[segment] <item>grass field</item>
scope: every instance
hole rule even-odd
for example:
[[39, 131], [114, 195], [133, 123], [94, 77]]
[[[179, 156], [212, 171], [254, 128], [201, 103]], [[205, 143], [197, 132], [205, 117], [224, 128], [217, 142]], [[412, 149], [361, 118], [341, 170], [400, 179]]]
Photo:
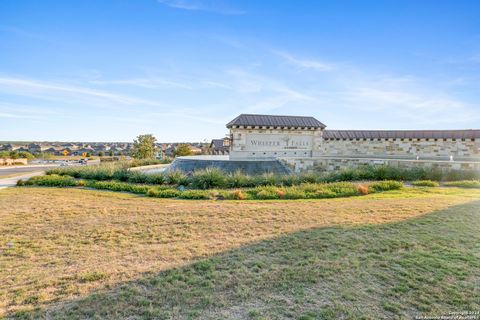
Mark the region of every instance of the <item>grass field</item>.
[[408, 318], [418, 314], [444, 314], [451, 311], [480, 310], [480, 190], [435, 188], [408, 189], [359, 197], [323, 200], [264, 201], [195, 201], [155, 199], [119, 193], [72, 189], [19, 187], [0, 190], [0, 317], [63, 319], [69, 318], [152, 319], [353, 319]]

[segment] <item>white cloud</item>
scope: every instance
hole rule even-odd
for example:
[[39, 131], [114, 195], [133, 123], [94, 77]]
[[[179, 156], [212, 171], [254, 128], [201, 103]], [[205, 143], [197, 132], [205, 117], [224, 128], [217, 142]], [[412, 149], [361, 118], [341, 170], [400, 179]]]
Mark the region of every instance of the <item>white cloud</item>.
[[0, 117], [9, 118], [16, 118], [19, 117], [13, 114], [5, 113], [1, 113], [0, 111]]
[[248, 71], [241, 68], [234, 68], [226, 71], [227, 77], [232, 83], [228, 85], [234, 90], [240, 93], [261, 94], [280, 94], [301, 100], [315, 100], [315, 98], [305, 93], [293, 88], [283, 81], [255, 72]]
[[191, 89], [191, 86], [186, 84], [170, 80], [163, 79], [159, 78], [134, 78], [132, 79], [105, 80], [94, 80], [90, 81], [91, 84], [104, 85], [128, 85], [146, 88], [176, 88]]
[[156, 0], [160, 3], [171, 8], [187, 10], [194, 11], [203, 11], [226, 15], [241, 15], [246, 13], [245, 11], [232, 8], [222, 1], [206, 0]]
[[[306, 104], [313, 104], [318, 101], [315, 97], [307, 93], [294, 88], [285, 82], [259, 73], [250, 71], [240, 68], [226, 70], [227, 78], [230, 80], [229, 85], [235, 93], [236, 99], [228, 102], [230, 109], [238, 112], [255, 113], [277, 112], [289, 106], [297, 106], [296, 112], [302, 112], [297, 109]], [[296, 113], [293, 111], [288, 113]]]
[[344, 106], [350, 105], [352, 109], [357, 109], [360, 114], [364, 112], [377, 113], [374, 117], [389, 124], [400, 125], [411, 127], [422, 128], [421, 126], [453, 125], [472, 122], [480, 118], [475, 106], [461, 100], [446, 92], [428, 86], [422, 80], [411, 77], [370, 77], [366, 75], [361, 76], [356, 78], [343, 78], [344, 91], [337, 95], [337, 101]]
[[140, 104], [138, 105], [161, 106], [156, 102], [106, 91], [97, 90], [85, 87], [60, 84], [33, 80], [16, 78], [10, 78], [2, 77], [0, 80], [0, 90], [11, 94], [24, 95], [28, 96], [33, 94], [34, 96], [48, 98], [46, 99], [52, 98], [50, 94], [61, 94], [68, 95], [62, 98], [70, 99], [74, 96], [81, 96], [90, 97], [128, 105]]
[[283, 52], [276, 52], [276, 54], [283, 58], [285, 61], [294, 66], [299, 68], [306, 69], [311, 69], [319, 71], [328, 71], [334, 69], [334, 65], [330, 64], [317, 60], [302, 59], [298, 58], [295, 57], [290, 54]]
[[18, 114], [8, 113], [0, 112], [0, 118], [27, 118], [36, 119], [41, 118], [43, 117], [35, 116], [20, 115]]

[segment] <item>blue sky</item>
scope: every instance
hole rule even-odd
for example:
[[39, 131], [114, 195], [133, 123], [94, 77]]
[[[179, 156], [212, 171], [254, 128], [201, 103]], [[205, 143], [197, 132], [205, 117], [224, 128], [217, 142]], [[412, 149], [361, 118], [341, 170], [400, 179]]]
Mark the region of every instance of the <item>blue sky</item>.
[[74, 1], [0, 0], [0, 140], [121, 141], [130, 141], [140, 133], [152, 133], [161, 141], [198, 141], [225, 136], [227, 122], [240, 113], [311, 115], [326, 124], [328, 129], [449, 129], [480, 128], [480, 1], [416, 1], [323, 0], [319, 1], [147, 0], [90, 0]]

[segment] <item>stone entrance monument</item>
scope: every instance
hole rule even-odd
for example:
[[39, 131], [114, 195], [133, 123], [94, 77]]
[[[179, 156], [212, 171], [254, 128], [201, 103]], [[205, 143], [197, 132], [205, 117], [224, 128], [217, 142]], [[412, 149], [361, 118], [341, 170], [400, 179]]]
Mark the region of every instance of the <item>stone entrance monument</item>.
[[210, 167], [216, 167], [228, 172], [240, 170], [248, 174], [268, 172], [283, 174], [294, 171], [302, 171], [312, 169], [329, 171], [369, 165], [391, 165], [401, 167], [433, 167], [442, 170], [480, 170], [480, 129], [454, 130], [327, 130], [325, 125], [313, 117], [247, 114], [241, 114], [226, 125], [230, 132], [229, 156], [211, 156], [181, 157], [176, 159], [168, 170], [180, 170], [189, 172]]

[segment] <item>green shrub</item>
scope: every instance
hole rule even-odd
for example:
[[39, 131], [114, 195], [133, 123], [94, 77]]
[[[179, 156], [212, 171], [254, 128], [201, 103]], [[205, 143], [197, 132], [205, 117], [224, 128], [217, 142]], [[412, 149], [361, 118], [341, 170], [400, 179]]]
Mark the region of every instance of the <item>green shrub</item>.
[[118, 174], [118, 171], [123, 170], [125, 166], [125, 163], [107, 163], [105, 164], [96, 165], [88, 166], [82, 166], [64, 167], [51, 169], [47, 171], [47, 175], [56, 174], [61, 175], [65, 175], [77, 178], [96, 180], [102, 181], [103, 180], [109, 180], [113, 179], [115, 174]]
[[384, 181], [375, 182], [370, 184], [369, 185], [369, 189], [374, 192], [388, 191], [391, 190], [398, 190], [403, 188], [403, 183], [398, 181], [386, 180]]
[[148, 174], [142, 173], [144, 172], [134, 171], [129, 171], [127, 175], [127, 181], [133, 183], [147, 183], [148, 179]]
[[480, 180], [480, 170], [452, 170], [445, 173], [442, 180], [447, 181], [461, 181], [468, 180], [466, 181], [476, 180]]
[[210, 192], [203, 190], [185, 190], [179, 194], [178, 198], [185, 199], [210, 199]]
[[185, 186], [189, 184], [189, 180], [186, 174], [181, 171], [175, 170], [176, 171], [171, 171], [165, 174], [165, 182], [166, 184], [175, 185], [183, 185]]
[[128, 167], [137, 167], [150, 165], [163, 164], [167, 164], [171, 162], [171, 160], [169, 159], [165, 159], [161, 160], [157, 159], [135, 159], [133, 160], [128, 162]]
[[272, 192], [268, 190], [262, 190], [255, 194], [255, 198], [257, 199], [264, 200], [273, 199], [277, 199], [279, 198], [277, 193], [276, 192]]
[[112, 179], [113, 178], [114, 180], [123, 181], [128, 181], [130, 173], [132, 173], [126, 168], [119, 168], [119, 169], [114, 171]]
[[350, 181], [359, 180], [361, 176], [362, 172], [362, 170], [348, 169], [344, 170], [341, 170], [338, 174], [337, 179], [336, 177], [335, 181]]
[[428, 180], [416, 180], [418, 181], [414, 181], [411, 183], [413, 186], [422, 187], [438, 187], [439, 185], [440, 184], [436, 181]]
[[164, 174], [160, 173], [154, 173], [156, 174], [151, 173], [153, 174], [145, 174], [146, 176], [146, 183], [150, 184], [161, 185], [166, 183], [166, 178]]
[[312, 192], [306, 192], [306, 197], [308, 198], [321, 199], [330, 198], [334, 198], [337, 196], [335, 192], [327, 188], [319, 188]]
[[225, 173], [221, 170], [214, 168], [208, 168], [204, 170], [195, 171], [190, 178], [190, 184], [193, 188], [206, 189], [217, 187], [225, 187], [226, 183], [226, 177]]
[[255, 182], [253, 181], [252, 177], [244, 174], [240, 171], [237, 171], [232, 174], [226, 176], [226, 187], [229, 188], [254, 187], [255, 186]]
[[77, 186], [78, 182], [73, 178], [69, 176], [51, 175], [47, 175], [45, 176], [36, 176], [31, 178], [23, 183], [23, 185], [34, 185], [43, 186], [60, 187]]
[[287, 199], [303, 199], [307, 198], [305, 191], [300, 188], [296, 187], [289, 187], [285, 189], [285, 193], [282, 198]]
[[272, 173], [265, 173], [261, 175], [257, 175], [253, 177], [254, 185], [255, 186], [272, 186], [279, 185], [277, 177]]
[[116, 181], [87, 181], [85, 184], [86, 187], [97, 189], [111, 190], [112, 191], [129, 192], [139, 194], [146, 194], [150, 186], [122, 182]]
[[462, 180], [464, 181], [445, 182], [444, 185], [447, 186], [454, 187], [473, 188], [480, 188], [480, 180]]
[[325, 188], [330, 191], [331, 191], [338, 197], [344, 197], [349, 196], [358, 195], [359, 193], [355, 184], [347, 182], [336, 182], [338, 183], [333, 183], [325, 184]]
[[407, 180], [411, 181], [416, 180], [433, 180], [438, 181], [443, 179], [446, 174], [440, 170], [435, 168], [428, 169], [426, 168], [402, 168], [386, 165], [382, 165], [380, 166], [367, 166], [356, 168], [348, 169], [327, 173], [322, 172], [317, 174], [317, 178], [316, 182], [326, 182], [349, 181], [376, 180], [393, 180], [402, 181]]
[[316, 183], [320, 182], [323, 175], [322, 174], [314, 173], [302, 173], [298, 175], [296, 175], [297, 178], [297, 182], [294, 184], [312, 183]]
[[175, 198], [179, 196], [181, 192], [176, 189], [171, 188], [167, 189], [163, 189], [151, 187], [152, 188], [149, 188], [146, 194], [150, 197], [167, 198]]
[[146, 195], [149, 197], [158, 197], [159, 191], [161, 189], [154, 188], [152, 187], [148, 189]]
[[355, 184], [348, 182], [336, 182], [332, 183], [316, 184], [309, 183], [300, 185], [301, 190], [305, 193], [306, 198], [324, 198], [343, 197], [357, 195], [359, 194], [358, 188]]
[[276, 182], [278, 186], [286, 186], [286, 187], [298, 185], [301, 183], [300, 176], [296, 174], [290, 174], [288, 175], [280, 175], [276, 177]]
[[254, 199], [264, 200], [275, 199], [279, 199], [281, 195], [278, 188], [274, 186], [260, 186], [262, 187], [257, 187], [246, 192]]

